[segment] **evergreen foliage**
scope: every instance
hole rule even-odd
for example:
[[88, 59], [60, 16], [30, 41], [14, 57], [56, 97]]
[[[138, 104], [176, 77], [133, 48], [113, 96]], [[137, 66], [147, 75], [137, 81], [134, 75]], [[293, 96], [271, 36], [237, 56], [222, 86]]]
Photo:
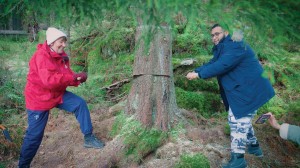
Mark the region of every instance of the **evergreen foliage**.
[[[287, 2], [279, 0], [271, 1], [239, 1], [235, 0], [213, 1], [200, 1], [192, 0], [188, 1], [182, 0], [149, 0], [145, 1], [135, 0], [126, 1], [122, 0], [110, 1], [102, 1], [92, 0], [87, 2], [83, 1], [74, 2], [64, 0], [44, 1], [46, 0], [15, 1], [2, 0], [0, 8], [1, 10], [0, 16], [3, 18], [12, 13], [12, 11], [20, 12], [25, 11], [30, 15], [34, 15], [37, 21], [46, 21], [50, 15], [51, 26], [57, 24], [71, 27], [75, 24], [80, 23], [84, 23], [92, 26], [95, 20], [104, 20], [106, 11], [115, 11], [115, 16], [129, 16], [138, 19], [136, 16], [142, 17], [143, 25], [159, 25], [164, 22], [183, 31], [182, 29], [190, 30], [199, 27], [205, 32], [212, 22], [218, 22], [227, 27], [232, 32], [234, 28], [241, 29], [246, 32], [246, 36], [261, 39], [282, 43], [292, 40], [298, 42], [300, 38], [297, 32], [299, 24], [299, 11], [300, 6], [298, 1], [289, 1]], [[176, 19], [176, 15], [182, 15], [181, 16]]]

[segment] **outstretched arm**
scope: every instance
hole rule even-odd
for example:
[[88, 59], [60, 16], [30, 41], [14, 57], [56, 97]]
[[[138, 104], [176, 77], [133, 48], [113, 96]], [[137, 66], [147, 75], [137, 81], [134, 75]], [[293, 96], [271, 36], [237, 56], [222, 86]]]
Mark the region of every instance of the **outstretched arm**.
[[290, 140], [299, 144], [300, 144], [300, 127], [298, 126], [292, 125], [285, 123], [281, 124], [283, 125], [278, 124], [278, 123], [273, 114], [269, 112], [270, 113], [266, 113], [271, 115], [271, 117], [269, 119], [269, 121], [270, 125], [274, 128], [279, 129], [280, 137], [284, 139]]

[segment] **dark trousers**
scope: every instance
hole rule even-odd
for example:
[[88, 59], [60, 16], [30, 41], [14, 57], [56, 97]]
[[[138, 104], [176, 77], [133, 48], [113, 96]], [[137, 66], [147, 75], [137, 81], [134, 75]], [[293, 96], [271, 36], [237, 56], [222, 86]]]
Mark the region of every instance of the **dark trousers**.
[[[31, 162], [35, 155], [41, 143], [44, 134], [44, 130], [46, 126], [48, 119], [49, 114], [49, 110], [42, 111], [32, 110], [27, 109], [28, 117], [28, 127], [26, 131], [25, 135], [21, 149], [19, 161], [19, 168], [25, 167], [29, 167]], [[70, 92], [66, 91], [63, 96], [63, 103], [58, 105], [57, 108], [62, 109], [75, 114], [76, 118], [80, 125], [81, 132], [85, 135], [92, 133], [92, 125], [89, 111], [86, 102], [80, 97]]]

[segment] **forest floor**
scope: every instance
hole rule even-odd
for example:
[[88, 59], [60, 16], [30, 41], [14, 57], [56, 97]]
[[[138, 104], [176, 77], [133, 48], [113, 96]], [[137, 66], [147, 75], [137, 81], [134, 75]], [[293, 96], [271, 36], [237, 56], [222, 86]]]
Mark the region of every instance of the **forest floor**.
[[[100, 166], [103, 159], [100, 158], [110, 157], [112, 153], [116, 151], [116, 141], [109, 136], [114, 119], [113, 115], [108, 108], [96, 110], [91, 111], [91, 115], [93, 123], [95, 135], [105, 142], [106, 146], [102, 149], [83, 148], [83, 137], [80, 131], [79, 125], [74, 116], [68, 113], [61, 111], [51, 114], [47, 125], [42, 143], [31, 165], [32, 168], [83, 168], [106, 167], [111, 166]], [[221, 167], [221, 164], [229, 159], [230, 155], [230, 136], [224, 133], [224, 129], [227, 121], [224, 119], [200, 119], [194, 116], [191, 112], [187, 112], [186, 118], [194, 122], [186, 126], [186, 132], [181, 134], [176, 140], [170, 140], [160, 147], [154, 152], [146, 157], [141, 164], [130, 165], [126, 167], [153, 168], [173, 168], [179, 160], [182, 154], [202, 153], [209, 159], [211, 168]], [[264, 158], [258, 158], [247, 153], [245, 157], [250, 168], [281, 167], [300, 167], [300, 147], [289, 141], [284, 140], [279, 137], [278, 132], [272, 128], [267, 124], [258, 125], [254, 124], [254, 128], [264, 154]], [[17, 167], [18, 161], [10, 158], [8, 168]], [[283, 120], [289, 122], [293, 116], [286, 116]], [[23, 119], [26, 120], [26, 114]]]

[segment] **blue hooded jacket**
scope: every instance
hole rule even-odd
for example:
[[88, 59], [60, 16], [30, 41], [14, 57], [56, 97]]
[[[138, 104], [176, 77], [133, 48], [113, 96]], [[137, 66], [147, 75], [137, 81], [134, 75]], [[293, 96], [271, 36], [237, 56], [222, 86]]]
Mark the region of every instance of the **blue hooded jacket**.
[[220, 89], [220, 93], [227, 111], [228, 111], [229, 105], [235, 117], [238, 119], [243, 117], [250, 113], [254, 112], [256, 110], [271, 99], [275, 94], [274, 90], [269, 80], [262, 76], [264, 70], [263, 69], [250, 46], [242, 41], [236, 42], [231, 39], [230, 35], [227, 35], [224, 39], [220, 41], [218, 45], [214, 46], [213, 52], [214, 57], [207, 63], [195, 69], [199, 76], [201, 78], [205, 79], [213, 77], [217, 77]]

